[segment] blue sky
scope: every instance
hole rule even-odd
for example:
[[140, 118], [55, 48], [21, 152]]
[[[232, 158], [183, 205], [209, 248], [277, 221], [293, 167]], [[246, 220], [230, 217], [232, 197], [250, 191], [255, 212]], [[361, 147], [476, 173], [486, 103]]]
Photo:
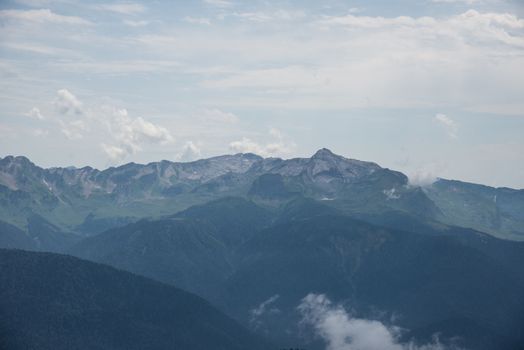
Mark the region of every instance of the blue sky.
[[0, 1], [0, 155], [25, 155], [41, 166], [89, 165], [100, 168], [132, 161], [141, 163], [165, 159], [183, 161], [227, 153], [248, 152], [281, 157], [308, 156], [324, 146], [343, 156], [372, 161], [407, 173], [414, 183], [429, 183], [436, 177], [451, 178], [497, 186], [524, 188], [524, 9], [523, 1], [477, 0], [360, 1], [244, 1], [224, 0], [123, 2], [59, 0]]

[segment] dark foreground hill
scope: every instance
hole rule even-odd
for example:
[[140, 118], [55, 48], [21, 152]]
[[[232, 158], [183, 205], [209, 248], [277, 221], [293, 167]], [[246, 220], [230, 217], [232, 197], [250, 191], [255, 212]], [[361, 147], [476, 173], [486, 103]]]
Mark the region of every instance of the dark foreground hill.
[[173, 287], [109, 267], [62, 255], [11, 250], [0, 250], [0, 349], [160, 349], [221, 349], [225, 350], [244, 349], [271, 349], [231, 319], [221, 313], [201, 298]]

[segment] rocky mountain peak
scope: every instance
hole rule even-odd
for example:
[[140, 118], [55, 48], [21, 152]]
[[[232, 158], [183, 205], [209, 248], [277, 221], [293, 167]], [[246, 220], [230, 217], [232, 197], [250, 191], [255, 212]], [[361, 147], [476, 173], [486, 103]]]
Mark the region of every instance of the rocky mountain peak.
[[330, 159], [337, 158], [339, 159], [344, 157], [335, 154], [330, 150], [326, 148], [321, 148], [310, 158], [315, 159], [323, 159], [325, 160]]
[[24, 167], [29, 166], [35, 166], [27, 157], [23, 156], [15, 156], [9, 155], [0, 160], [0, 165], [5, 166], [14, 166], [12, 165]]

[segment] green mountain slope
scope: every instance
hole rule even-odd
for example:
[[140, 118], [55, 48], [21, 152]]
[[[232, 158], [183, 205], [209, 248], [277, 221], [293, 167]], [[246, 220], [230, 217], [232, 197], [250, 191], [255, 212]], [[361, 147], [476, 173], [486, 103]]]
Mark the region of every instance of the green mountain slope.
[[71, 254], [87, 259], [111, 265], [175, 285], [211, 299], [216, 295], [216, 291], [234, 270], [237, 247], [252, 237], [260, 229], [269, 225], [271, 217], [269, 212], [244, 199], [238, 198], [227, 198], [202, 205], [193, 207], [172, 217], [155, 220], [142, 220], [136, 223], [107, 231], [99, 235], [87, 238], [69, 250]]
[[500, 238], [519, 240], [524, 240], [524, 190], [517, 190], [506, 188], [497, 188], [458, 181], [454, 181], [441, 179], [425, 189], [428, 196], [439, 208], [443, 212], [442, 221], [453, 225], [467, 227], [489, 233]]
[[[365, 318], [375, 318], [377, 310], [391, 316], [396, 314], [399, 318], [397, 324], [410, 330], [451, 322], [457, 319], [469, 320], [474, 329], [446, 327], [448, 337], [459, 337], [461, 345], [476, 349], [492, 349], [478, 343], [476, 338], [486, 337], [491, 342], [517, 349], [524, 336], [524, 276], [520, 268], [512, 269], [504, 261], [501, 255], [493, 256], [453, 237], [411, 233], [382, 228], [341, 216], [323, 215], [296, 220], [264, 230], [243, 246], [243, 258], [234, 274], [226, 281], [221, 299], [226, 304], [222, 307], [247, 324], [253, 323], [253, 312], [265, 302], [279, 296], [271, 305], [276, 312], [259, 315], [256, 320], [257, 329], [277, 337], [282, 342], [293, 343], [297, 339], [289, 336], [300, 334], [299, 319], [296, 308], [301, 299], [310, 292], [326, 294], [333, 300], [344, 303], [357, 314]], [[518, 254], [521, 265], [524, 255], [524, 246], [519, 243]], [[490, 241], [495, 248], [511, 253], [509, 248]], [[445, 330], [432, 328], [434, 333]]]

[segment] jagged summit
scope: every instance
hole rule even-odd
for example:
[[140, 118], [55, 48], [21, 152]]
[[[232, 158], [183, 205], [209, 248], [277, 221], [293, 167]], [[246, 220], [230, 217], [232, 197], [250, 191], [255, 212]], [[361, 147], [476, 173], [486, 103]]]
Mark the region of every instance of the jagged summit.
[[316, 159], [334, 158], [333, 157], [339, 158], [343, 158], [342, 156], [334, 154], [332, 151], [326, 148], [322, 148], [318, 150], [311, 158]]
[[0, 158], [0, 165], [10, 164], [29, 165], [34, 165], [27, 157], [23, 156], [17, 156], [9, 155], [3, 158]]

